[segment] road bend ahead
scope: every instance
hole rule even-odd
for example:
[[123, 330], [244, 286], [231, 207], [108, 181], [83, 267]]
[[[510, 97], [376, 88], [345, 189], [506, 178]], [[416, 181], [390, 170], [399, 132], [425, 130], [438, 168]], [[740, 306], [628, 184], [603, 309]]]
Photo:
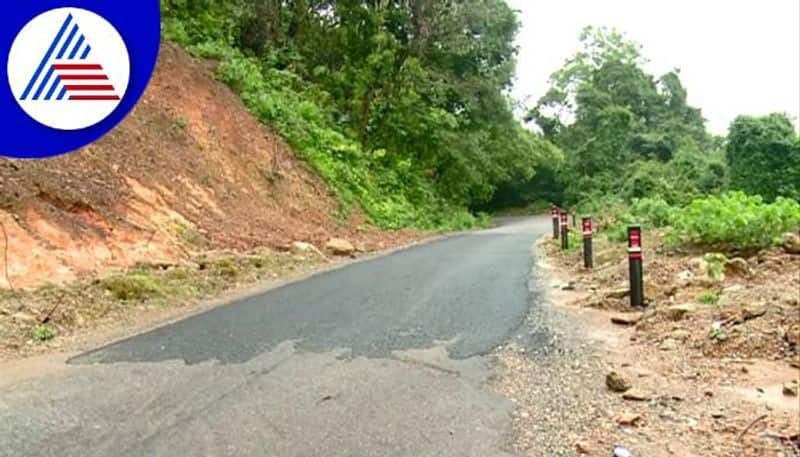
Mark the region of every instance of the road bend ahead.
[[251, 297], [76, 357], [64, 369], [0, 388], [0, 456], [142, 456], [356, 456], [510, 456], [506, 447], [510, 426], [508, 401], [489, 393], [483, 385], [492, 372], [485, 354], [512, 337], [527, 316], [533, 301], [528, 289], [533, 241], [547, 230], [549, 220], [541, 219], [508, 219], [495, 229], [455, 236], [342, 268]]

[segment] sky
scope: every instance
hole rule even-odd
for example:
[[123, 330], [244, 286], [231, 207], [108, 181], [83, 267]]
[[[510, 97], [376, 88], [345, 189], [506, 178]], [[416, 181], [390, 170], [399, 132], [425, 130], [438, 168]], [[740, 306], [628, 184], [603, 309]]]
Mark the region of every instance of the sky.
[[519, 49], [517, 79], [513, 93], [517, 100], [531, 106], [548, 90], [548, 77], [578, 50], [580, 30], [587, 25], [615, 27], [643, 46], [642, 54], [650, 60], [647, 70], [657, 76], [678, 67], [691, 105], [702, 109], [709, 131], [724, 135], [732, 121], [739, 114], [760, 115], [784, 111], [794, 118], [796, 127], [800, 116], [800, 0], [507, 0], [512, 8], [518, 10], [522, 27], [517, 42]]

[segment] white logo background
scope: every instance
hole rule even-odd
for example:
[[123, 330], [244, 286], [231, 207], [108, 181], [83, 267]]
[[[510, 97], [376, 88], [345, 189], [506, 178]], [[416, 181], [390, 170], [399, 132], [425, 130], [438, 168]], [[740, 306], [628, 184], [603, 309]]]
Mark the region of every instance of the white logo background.
[[[86, 128], [99, 123], [111, 114], [121, 102], [128, 87], [130, 75], [130, 60], [126, 45], [116, 28], [100, 16], [90, 11], [78, 8], [58, 8], [43, 13], [32, 20], [19, 32], [10, 50], [8, 62], [8, 73], [9, 83], [16, 100], [26, 113], [40, 123], [55, 129], [64, 130], [76, 130]], [[71, 13], [74, 19], [55, 47], [59, 49], [67, 39], [70, 29], [77, 24], [91, 50], [84, 62], [101, 64], [108, 79], [105, 83], [113, 84], [118, 100], [91, 101], [62, 99], [34, 100], [30, 96], [22, 100], [25, 90], [65, 20]], [[47, 71], [46, 67], [33, 86], [37, 87]], [[54, 60], [55, 54], [47, 64], [49, 66]]]

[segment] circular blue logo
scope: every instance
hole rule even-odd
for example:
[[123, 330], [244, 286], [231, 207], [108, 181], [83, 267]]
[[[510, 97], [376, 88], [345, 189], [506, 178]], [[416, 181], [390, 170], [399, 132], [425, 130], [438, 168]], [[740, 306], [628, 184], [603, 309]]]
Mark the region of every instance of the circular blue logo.
[[129, 2], [110, 2], [105, 0], [41, 1], [33, 2], [11, 2], [0, 21], [0, 59], [2, 75], [0, 79], [0, 156], [19, 158], [43, 158], [71, 152], [100, 138], [116, 126], [131, 110], [142, 96], [154, 69], [160, 44], [160, 10], [158, 0], [139, 1], [134, 8]]

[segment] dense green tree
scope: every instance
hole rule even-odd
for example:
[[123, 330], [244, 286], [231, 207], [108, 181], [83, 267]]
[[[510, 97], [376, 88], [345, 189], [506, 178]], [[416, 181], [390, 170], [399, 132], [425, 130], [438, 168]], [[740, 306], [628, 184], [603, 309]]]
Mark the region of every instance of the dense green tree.
[[656, 78], [644, 71], [646, 61], [641, 52], [641, 47], [613, 29], [587, 27], [581, 35], [582, 49], [552, 76], [550, 90], [528, 114], [527, 119], [536, 123], [546, 137], [564, 151], [565, 161], [558, 171], [558, 179], [564, 190], [563, 199], [569, 204], [603, 195], [615, 195], [624, 199], [659, 195], [674, 202], [723, 187], [725, 174], [724, 164], [710, 152], [714, 150], [714, 141], [706, 132], [701, 111], [687, 104], [687, 93], [676, 70]]
[[475, 207], [491, 198], [498, 185], [513, 179], [530, 179], [538, 165], [559, 153], [541, 137], [523, 128], [514, 116], [507, 94], [516, 66], [514, 41], [518, 27], [516, 15], [503, 0], [229, 0], [167, 0], [163, 2], [165, 35], [201, 55], [220, 59], [220, 77], [238, 91], [251, 109], [287, 137], [301, 156], [309, 160], [347, 200], [358, 201], [371, 217], [385, 225], [398, 226], [444, 212], [441, 207]]
[[783, 114], [772, 114], [761, 117], [738, 116], [730, 127], [726, 152], [726, 157], [730, 174], [731, 187], [753, 194], [758, 194], [770, 201], [779, 196], [785, 196], [800, 200], [800, 140], [789, 118]]

